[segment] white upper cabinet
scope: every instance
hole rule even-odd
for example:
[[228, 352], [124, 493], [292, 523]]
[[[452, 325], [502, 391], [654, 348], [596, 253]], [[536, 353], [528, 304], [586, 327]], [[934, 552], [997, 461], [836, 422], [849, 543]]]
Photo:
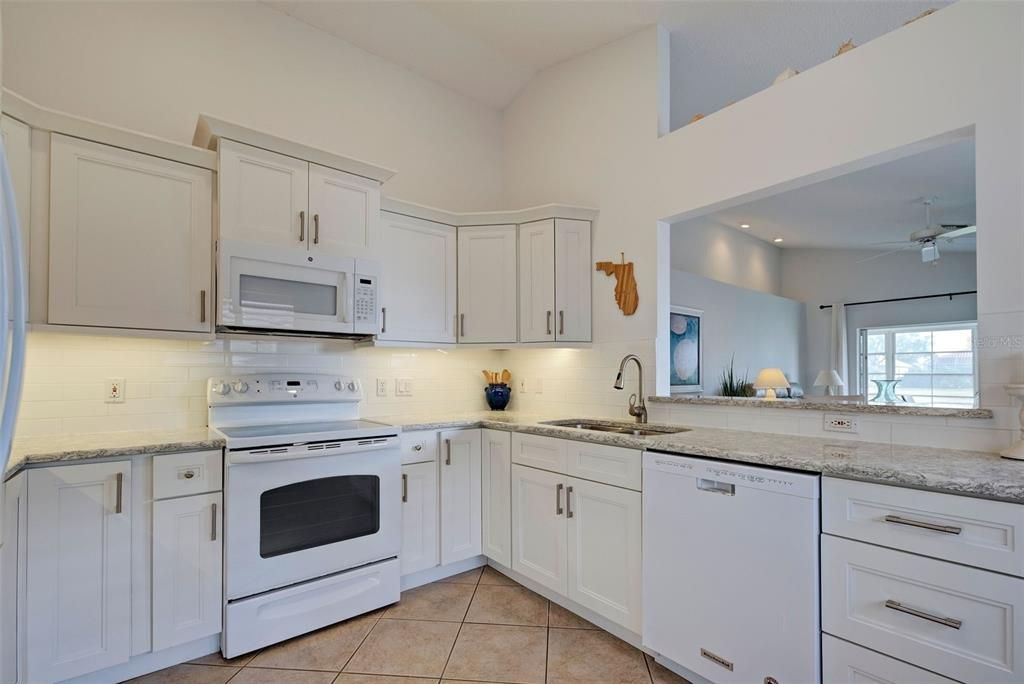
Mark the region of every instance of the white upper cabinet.
[[555, 304], [556, 300], [555, 277], [555, 223], [554, 218], [521, 225], [519, 229], [519, 302], [520, 342], [542, 342], [555, 340]]
[[360, 257], [372, 255], [377, 233], [380, 209], [380, 198], [379, 187], [376, 182], [316, 164], [309, 164], [309, 208], [310, 232], [307, 239], [311, 251], [341, 256]]
[[248, 240], [268, 245], [291, 247], [305, 246], [309, 225], [309, 164], [301, 160], [228, 140], [222, 140], [219, 147], [220, 161], [219, 169], [220, 233], [223, 238]]
[[110, 146], [55, 134], [51, 136], [49, 308], [48, 323], [59, 324], [193, 332], [210, 332], [212, 319], [212, 173], [208, 170]]
[[28, 496], [30, 500], [26, 533], [27, 579], [25, 670], [19, 679], [24, 682], [55, 682], [126, 662], [130, 655], [131, 617], [131, 462], [119, 461], [35, 469], [28, 471]]
[[591, 253], [591, 225], [589, 221], [566, 219], [554, 219], [554, 287], [556, 316], [555, 339], [568, 342], [589, 342], [592, 338], [591, 318], [593, 265]]
[[517, 268], [516, 257], [517, 229], [515, 225], [500, 225], [458, 228], [458, 292], [459, 320], [458, 341], [462, 343], [513, 343], [517, 341]]
[[381, 221], [381, 248], [382, 276], [380, 280], [381, 302], [381, 327], [378, 338], [383, 340], [409, 342], [456, 343], [457, 235], [455, 227], [384, 211]]

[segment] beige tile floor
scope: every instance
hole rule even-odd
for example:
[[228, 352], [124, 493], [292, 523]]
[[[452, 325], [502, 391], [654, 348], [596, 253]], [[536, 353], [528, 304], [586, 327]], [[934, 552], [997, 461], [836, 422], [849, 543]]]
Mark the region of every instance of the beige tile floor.
[[382, 684], [437, 684], [441, 682], [478, 682], [514, 684], [687, 684], [684, 680], [658, 665], [638, 650], [488, 567], [471, 571], [403, 593], [400, 603], [229, 661], [215, 654], [132, 680], [144, 684]]

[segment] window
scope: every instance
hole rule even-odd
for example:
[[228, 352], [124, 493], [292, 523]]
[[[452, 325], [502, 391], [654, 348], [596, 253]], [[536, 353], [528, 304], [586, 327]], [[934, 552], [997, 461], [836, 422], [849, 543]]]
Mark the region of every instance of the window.
[[898, 380], [894, 390], [897, 400], [927, 406], [956, 407], [975, 407], [978, 392], [977, 367], [975, 351], [976, 322], [859, 329], [859, 368], [860, 388], [872, 401], [879, 393], [877, 381]]

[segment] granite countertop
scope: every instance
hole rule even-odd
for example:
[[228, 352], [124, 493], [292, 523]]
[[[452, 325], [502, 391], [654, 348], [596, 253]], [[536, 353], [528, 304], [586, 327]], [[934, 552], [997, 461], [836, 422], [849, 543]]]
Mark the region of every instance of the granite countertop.
[[[1024, 504], [1024, 462], [1004, 459], [992, 453], [699, 427], [678, 432], [645, 436], [594, 431], [547, 424], [550, 419], [565, 419], [565, 415], [547, 416], [501, 412], [482, 411], [466, 413], [372, 417], [368, 420], [396, 425], [404, 431], [482, 427], [638, 449], [647, 449], [818, 473], [830, 476], [1014, 502]], [[17, 439], [7, 478], [26, 467], [79, 460], [122, 457], [137, 454], [155, 454], [221, 448], [224, 442], [204, 428], [178, 431], [127, 432]], [[682, 428], [676, 425], [648, 424], [645, 428], [669, 430]], [[626, 421], [587, 420], [587, 422], [626, 425]]]
[[830, 401], [824, 397], [806, 397], [798, 399], [779, 399], [771, 401], [758, 398], [683, 395], [651, 396], [646, 401], [653, 403], [681, 404], [754, 408], [826, 411], [842, 413], [860, 413], [882, 415], [925, 416], [956, 418], [993, 419], [993, 413], [990, 409], [974, 408], [951, 408], [922, 406], [910, 404], [870, 404], [863, 402], [839, 401]]
[[123, 457], [139, 454], [150, 454], [175, 453], [223, 448], [225, 441], [204, 427], [178, 430], [129, 431], [87, 434], [44, 436], [15, 439], [11, 457], [4, 478], [11, 477], [23, 468], [69, 461]]

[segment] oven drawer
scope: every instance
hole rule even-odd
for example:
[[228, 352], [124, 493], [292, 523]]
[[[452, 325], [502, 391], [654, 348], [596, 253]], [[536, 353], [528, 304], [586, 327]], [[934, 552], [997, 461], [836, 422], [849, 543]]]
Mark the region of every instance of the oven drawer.
[[822, 681], [828, 684], [957, 684], [952, 680], [948, 679], [889, 657], [825, 634], [822, 638]]
[[433, 430], [423, 430], [425, 431], [404, 432], [400, 435], [402, 460], [402, 465], [433, 461], [437, 461], [438, 447], [438, 432]]
[[825, 632], [899, 658], [948, 677], [967, 682], [1021, 682], [1024, 671], [1024, 580], [830, 536], [822, 535], [822, 628]]
[[219, 491], [222, 489], [222, 478], [223, 458], [221, 450], [157, 455], [153, 457], [153, 500]]
[[1024, 505], [830, 478], [823, 478], [823, 532], [1018, 576], [1024, 576]]

